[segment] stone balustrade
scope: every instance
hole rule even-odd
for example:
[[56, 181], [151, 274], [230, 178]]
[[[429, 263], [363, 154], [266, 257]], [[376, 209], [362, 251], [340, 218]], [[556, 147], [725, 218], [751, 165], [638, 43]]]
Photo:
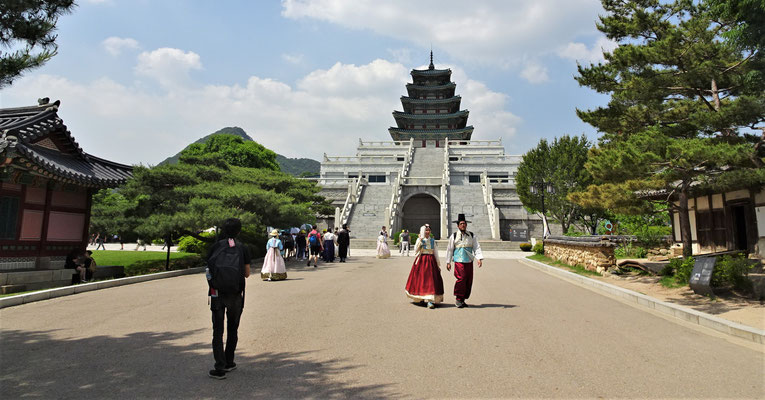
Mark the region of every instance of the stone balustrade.
[[557, 260], [569, 265], [580, 265], [589, 270], [604, 274], [610, 269], [616, 267], [616, 259], [614, 254], [614, 250], [616, 246], [607, 236], [587, 236], [579, 237], [557, 236], [549, 236], [544, 242], [544, 252], [546, 256], [552, 259]]

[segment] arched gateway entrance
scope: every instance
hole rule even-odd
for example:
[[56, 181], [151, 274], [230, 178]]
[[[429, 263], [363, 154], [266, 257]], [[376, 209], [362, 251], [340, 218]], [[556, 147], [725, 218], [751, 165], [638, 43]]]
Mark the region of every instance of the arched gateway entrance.
[[421, 226], [425, 224], [430, 224], [432, 235], [436, 238], [440, 238], [440, 203], [432, 196], [428, 194], [416, 194], [409, 198], [404, 204], [402, 210], [402, 224], [400, 229], [407, 229], [412, 233], [418, 233]]

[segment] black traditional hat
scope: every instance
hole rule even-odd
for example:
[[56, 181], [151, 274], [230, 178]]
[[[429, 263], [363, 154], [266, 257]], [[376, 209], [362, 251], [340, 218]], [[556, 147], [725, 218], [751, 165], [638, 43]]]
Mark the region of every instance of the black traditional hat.
[[453, 222], [458, 224], [463, 221], [464, 221], [467, 223], [471, 223], [471, 221], [467, 221], [465, 217], [465, 214], [459, 213], [458, 216], [457, 220]]

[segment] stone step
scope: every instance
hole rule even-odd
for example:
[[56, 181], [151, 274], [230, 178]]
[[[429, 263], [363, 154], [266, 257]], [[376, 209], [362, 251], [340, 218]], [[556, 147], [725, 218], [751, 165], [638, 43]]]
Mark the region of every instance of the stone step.
[[444, 160], [444, 148], [415, 148], [414, 151], [411, 165], [408, 176], [411, 177], [438, 177], [443, 174]]
[[6, 294], [17, 293], [27, 291], [27, 289], [25, 285], [4, 285], [0, 286], [0, 294]]
[[385, 209], [389, 206], [392, 193], [393, 184], [385, 185], [366, 185], [363, 189], [359, 202], [355, 204], [348, 220], [348, 225], [352, 236], [368, 238], [376, 238], [382, 226], [387, 226], [388, 222], [385, 219]]

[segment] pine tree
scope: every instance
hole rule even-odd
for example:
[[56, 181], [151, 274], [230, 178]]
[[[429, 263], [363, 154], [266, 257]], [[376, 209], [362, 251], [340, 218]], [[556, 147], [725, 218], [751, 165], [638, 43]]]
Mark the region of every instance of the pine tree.
[[602, 0], [606, 15], [601, 16], [597, 28], [620, 45], [610, 54], [604, 54], [606, 63], [579, 67], [576, 79], [581, 85], [612, 96], [607, 106], [591, 110], [577, 110], [579, 117], [602, 133], [598, 146], [591, 150], [587, 167], [595, 179], [604, 182], [570, 197], [582, 205], [604, 205], [616, 211], [637, 213], [649, 210], [644, 200], [678, 201], [671, 206], [679, 213], [680, 229], [685, 255], [691, 255], [691, 236], [687, 202], [692, 195], [706, 191], [758, 186], [765, 183], [763, 151], [765, 136], [756, 136], [748, 129], [761, 129], [765, 118], [765, 65], [761, 46], [742, 47], [733, 42], [726, 34], [740, 25], [734, 20], [727, 20], [713, 13], [709, 2], [689, 0], [662, 1], [656, 0]]
[[72, 12], [76, 5], [74, 0], [5, 0], [0, 2], [0, 49], [20, 49], [10, 52], [0, 50], [0, 88], [10, 85], [14, 79], [18, 77], [26, 70], [41, 66], [55, 55], [57, 51], [55, 29], [59, 16]]

